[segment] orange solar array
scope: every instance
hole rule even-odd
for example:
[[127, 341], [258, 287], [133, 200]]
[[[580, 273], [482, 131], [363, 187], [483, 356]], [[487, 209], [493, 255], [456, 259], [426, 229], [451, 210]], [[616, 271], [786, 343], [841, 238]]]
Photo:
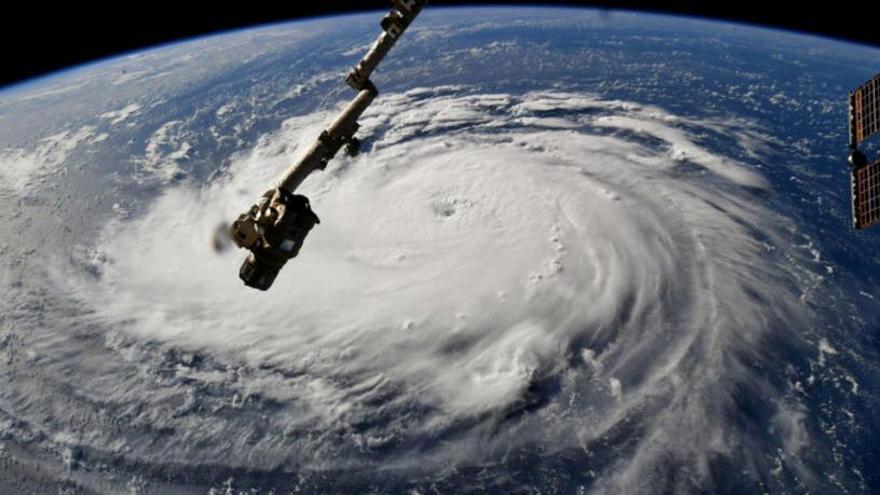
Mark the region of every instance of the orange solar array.
[[850, 142], [852, 146], [856, 146], [869, 137], [880, 131], [880, 73], [872, 79], [850, 93]]
[[854, 225], [856, 229], [863, 229], [880, 223], [880, 159], [866, 166], [852, 171], [852, 193]]

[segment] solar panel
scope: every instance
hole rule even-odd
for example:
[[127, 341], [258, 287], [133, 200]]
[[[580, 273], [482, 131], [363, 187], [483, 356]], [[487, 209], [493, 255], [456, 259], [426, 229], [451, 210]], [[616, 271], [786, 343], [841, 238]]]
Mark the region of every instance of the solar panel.
[[880, 223], [880, 158], [878, 160], [866, 166], [852, 170], [852, 192], [854, 225], [856, 229], [864, 229]]
[[850, 143], [853, 148], [880, 130], [880, 73], [872, 79], [850, 93]]

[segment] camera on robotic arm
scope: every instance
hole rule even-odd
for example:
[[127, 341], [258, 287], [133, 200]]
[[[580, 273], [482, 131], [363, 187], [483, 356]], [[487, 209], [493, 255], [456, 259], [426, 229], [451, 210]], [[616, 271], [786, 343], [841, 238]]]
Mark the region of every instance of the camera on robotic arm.
[[238, 218], [231, 226], [231, 235], [234, 242], [240, 247], [251, 251], [239, 270], [239, 275], [246, 285], [261, 290], [266, 290], [270, 288], [279, 272], [287, 261], [297, 256], [307, 235], [320, 220], [311, 209], [308, 197], [291, 193], [279, 188], [266, 191], [259, 202]]

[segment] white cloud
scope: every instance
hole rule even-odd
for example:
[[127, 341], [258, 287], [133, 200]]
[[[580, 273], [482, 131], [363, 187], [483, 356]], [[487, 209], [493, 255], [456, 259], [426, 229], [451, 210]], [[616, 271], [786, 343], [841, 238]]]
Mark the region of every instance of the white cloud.
[[180, 134], [181, 121], [170, 121], [159, 127], [151, 136], [147, 143], [143, 157], [138, 159], [138, 175], [141, 180], [157, 180], [163, 183], [169, 182], [182, 170], [180, 166], [181, 162], [189, 158], [191, 146]]
[[63, 168], [69, 155], [83, 144], [93, 144], [101, 142], [108, 138], [107, 134], [97, 134], [94, 126], [84, 126], [74, 130], [66, 130], [38, 140], [34, 147], [14, 148], [9, 148], [0, 152], [0, 189], [5, 189], [20, 192], [38, 184], [51, 174], [55, 173]]
[[115, 125], [126, 120], [131, 116], [136, 114], [140, 111], [141, 107], [138, 103], [132, 103], [121, 109], [120, 110], [108, 112], [101, 115], [101, 118], [109, 120], [111, 125]]
[[[218, 223], [241, 213], [313, 141], [333, 115], [324, 113], [291, 119], [231, 165], [228, 176], [205, 187], [182, 186], [169, 189], [144, 216], [108, 225], [101, 242], [101, 279], [64, 274], [98, 318], [140, 338], [162, 341], [249, 366], [296, 370], [292, 378], [238, 376], [242, 394], [259, 394], [296, 408], [296, 413], [266, 418], [277, 431], [310, 431], [315, 435], [252, 445], [241, 453], [223, 449], [228, 463], [245, 465], [271, 455], [315, 467], [328, 457], [338, 464], [348, 441], [364, 449], [407, 438], [443, 439], [430, 452], [403, 450], [386, 465], [437, 466], [449, 462], [474, 463], [533, 441], [552, 449], [598, 444], [615, 429], [638, 422], [645, 430], [633, 436], [632, 452], [597, 487], [624, 490], [637, 486], [671, 458], [694, 467], [695, 477], [719, 453], [743, 457], [759, 466], [766, 465], [763, 439], [732, 444], [727, 439], [756, 434], [728, 420], [735, 392], [760, 390], [761, 400], [776, 401], [784, 393], [734, 356], [759, 352], [763, 338], [790, 331], [777, 326], [782, 317], [794, 327], [803, 313], [793, 292], [790, 260], [767, 253], [766, 244], [780, 243], [786, 220], [761, 207], [752, 190], [769, 184], [746, 165], [698, 146], [679, 118], [659, 109], [576, 94], [466, 95], [462, 88], [424, 88], [379, 99], [361, 123], [369, 146], [359, 158], [338, 157], [326, 171], [309, 178], [302, 188], [323, 220], [268, 294], [245, 289], [236, 276], [242, 253], [213, 253], [210, 238]], [[501, 420], [534, 400], [534, 386], [558, 379], [550, 404], [488, 436], [475, 425]], [[800, 450], [811, 441], [796, 417], [781, 415], [779, 433], [789, 450]], [[169, 144], [170, 155], [147, 152], [147, 163], [167, 163], [172, 154], [186, 155], [180, 142], [171, 138], [169, 123], [152, 140]], [[677, 167], [683, 155], [720, 181], [681, 174]], [[369, 417], [368, 428], [341, 439], [333, 433]], [[551, 125], [540, 113], [553, 109]]]

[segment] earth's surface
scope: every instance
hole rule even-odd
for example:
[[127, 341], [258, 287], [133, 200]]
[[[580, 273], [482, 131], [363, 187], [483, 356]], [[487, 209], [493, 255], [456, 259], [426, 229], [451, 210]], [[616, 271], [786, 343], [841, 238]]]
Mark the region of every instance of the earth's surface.
[[357, 158], [341, 157], [303, 185], [322, 221], [268, 294], [245, 289], [236, 275], [243, 253], [211, 246], [214, 230], [250, 205], [353, 94], [342, 80], [378, 33], [379, 13], [279, 25], [172, 45], [87, 66], [0, 92], [0, 493], [301, 493], [601, 492], [859, 493], [880, 491], [878, 234], [851, 231], [846, 164], [846, 93], [880, 68], [880, 51], [816, 38], [734, 25], [656, 16], [559, 9], [428, 9], [373, 77], [383, 94], [363, 118], [364, 152]]

